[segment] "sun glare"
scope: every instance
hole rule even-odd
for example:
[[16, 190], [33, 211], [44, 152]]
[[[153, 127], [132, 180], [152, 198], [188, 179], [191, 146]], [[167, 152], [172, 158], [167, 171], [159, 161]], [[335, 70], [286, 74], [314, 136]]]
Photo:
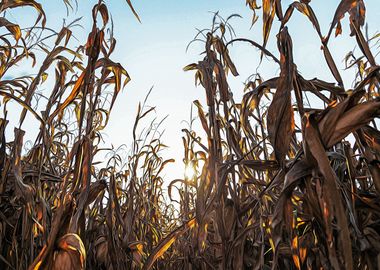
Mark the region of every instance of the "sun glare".
[[185, 167], [185, 173], [184, 171], [185, 179], [194, 179], [192, 178], [196, 177], [196, 171], [193, 165], [191, 164], [187, 164]]

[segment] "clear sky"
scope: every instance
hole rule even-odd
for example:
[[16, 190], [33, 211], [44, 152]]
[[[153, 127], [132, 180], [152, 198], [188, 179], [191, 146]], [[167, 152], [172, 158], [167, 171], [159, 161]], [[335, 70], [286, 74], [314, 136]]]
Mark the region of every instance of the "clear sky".
[[[181, 121], [189, 119], [190, 107], [193, 100], [204, 100], [204, 89], [194, 86], [194, 72], [183, 72], [182, 68], [187, 64], [201, 60], [202, 44], [196, 42], [186, 54], [185, 48], [197, 32], [194, 28], [206, 28], [210, 26], [212, 16], [210, 12], [219, 11], [222, 16], [226, 17], [236, 12], [244, 17], [234, 19], [232, 24], [235, 28], [237, 36], [253, 39], [261, 43], [261, 17], [254, 27], [250, 30], [251, 12], [245, 5], [245, 0], [148, 0], [132, 1], [141, 19], [141, 25], [134, 17], [124, 0], [109, 0], [107, 5], [114, 21], [115, 35], [118, 42], [112, 59], [121, 63], [128, 71], [132, 80], [118, 97], [111, 115], [105, 138], [107, 143], [115, 145], [125, 144], [130, 145], [132, 138], [132, 127], [136, 112], [138, 102], [143, 100], [150, 87], [155, 86], [148, 105], [156, 106], [158, 118], [169, 115], [163, 126], [166, 130], [162, 140], [170, 147], [166, 152], [165, 157], [175, 157], [177, 162], [166, 170], [168, 180], [183, 176], [181, 129], [187, 126]], [[333, 80], [325, 63], [318, 38], [311, 24], [305, 16], [295, 12], [288, 26], [295, 49], [294, 57], [298, 68], [307, 79], [318, 77], [329, 81]], [[256, 72], [259, 62], [260, 52], [246, 44], [239, 44], [230, 49], [232, 58], [241, 76], [229, 79], [230, 85], [237, 102], [243, 91], [243, 83], [249, 75]], [[340, 69], [344, 68], [343, 59], [346, 53], [354, 48], [354, 38], [350, 37], [347, 16], [343, 21], [343, 36], [331, 39], [330, 48], [335, 59], [341, 64]], [[319, 20], [323, 34], [326, 34], [339, 0], [312, 0], [311, 4]], [[84, 41], [90, 26], [91, 8], [98, 1], [92, 0], [78, 0], [79, 8], [77, 12], [71, 12], [68, 22], [83, 15], [82, 23], [85, 29], [76, 28], [73, 33], [79, 40]], [[65, 8], [61, 0], [40, 0], [46, 11], [48, 20], [47, 25], [56, 29], [60, 27], [66, 15]], [[370, 37], [380, 25], [380, 11], [377, 0], [366, 0]], [[258, 70], [266, 79], [278, 75], [279, 69], [265, 59]], [[35, 17], [30, 8], [20, 11], [11, 12], [10, 17], [22, 24]], [[278, 27], [274, 26], [269, 42], [268, 48], [277, 56], [275, 37]], [[342, 72], [345, 83], [349, 89], [353, 77], [352, 71]], [[292, 1], [282, 1], [284, 10]]]

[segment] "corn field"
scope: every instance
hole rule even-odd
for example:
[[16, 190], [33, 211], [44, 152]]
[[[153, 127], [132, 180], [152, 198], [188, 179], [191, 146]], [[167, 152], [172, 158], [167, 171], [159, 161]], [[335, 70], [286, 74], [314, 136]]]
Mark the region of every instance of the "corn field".
[[[85, 15], [92, 18], [92, 30], [78, 48], [69, 46], [79, 19], [57, 30], [45, 27], [49, 17], [41, 4], [33, 0], [2, 0], [0, 6], [0, 269], [145, 269], [380, 269], [380, 133], [377, 127], [380, 113], [380, 67], [378, 63], [380, 35], [368, 36], [365, 26], [365, 0], [341, 0], [327, 30], [321, 28], [311, 0], [298, 0], [287, 6], [280, 0], [245, 0], [252, 14], [252, 27], [262, 20], [262, 42], [236, 36], [233, 24], [237, 14], [224, 18], [215, 12], [209, 28], [199, 31], [193, 41], [205, 45], [199, 59], [183, 68], [190, 76], [194, 76], [205, 104], [197, 100], [193, 102], [197, 117], [190, 120], [199, 122], [202, 129], [197, 131], [191, 124], [183, 132], [183, 160], [187, 171], [182, 179], [165, 179], [163, 170], [170, 170], [174, 159], [164, 159], [162, 153], [166, 147], [157, 129], [166, 122], [140, 127], [142, 120], [148, 119], [155, 109], [140, 102], [132, 131], [133, 139], [131, 151], [102, 148], [103, 133], [118, 95], [131, 79], [126, 69], [112, 56], [117, 42], [113, 35], [113, 23], [107, 7], [112, 1], [100, 1]], [[292, 58], [297, 53], [288, 30], [288, 23], [297, 12], [305, 16], [305, 21], [320, 39], [314, 42], [320, 46], [322, 54], [335, 81], [323, 81], [317, 73], [314, 79], [305, 79]], [[235, 101], [233, 93], [240, 90], [229, 88], [228, 78], [240, 75], [229, 52], [236, 43], [247, 43], [256, 51], [258, 60], [269, 59], [278, 67], [271, 78], [264, 78], [252, 68], [253, 75], [246, 81], [243, 98]], [[337, 36], [349, 34], [356, 41], [357, 51], [348, 52], [343, 62], [332, 55], [330, 41]], [[15, 24], [7, 11], [22, 8], [35, 9], [37, 15], [26, 29]], [[31, 116], [39, 130], [31, 146], [26, 144], [25, 119]], [[38, 72], [15, 77], [17, 68], [23, 65], [32, 66]], [[343, 82], [341, 69], [353, 69], [356, 75], [350, 82]], [[9, 116], [16, 107], [20, 109], [16, 127], [9, 126]], [[139, 22], [140, 18], [132, 2], [126, 0], [127, 6]], [[80, 1], [63, 0], [69, 12]], [[48, 90], [43, 84], [49, 78], [55, 82]], [[350, 33], [343, 33], [341, 24], [349, 24]], [[269, 43], [277, 44], [277, 51], [268, 50]]]

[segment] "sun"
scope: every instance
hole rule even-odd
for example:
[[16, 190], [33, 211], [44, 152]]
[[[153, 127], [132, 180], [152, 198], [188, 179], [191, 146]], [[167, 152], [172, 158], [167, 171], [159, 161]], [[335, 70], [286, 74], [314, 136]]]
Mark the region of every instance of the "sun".
[[192, 163], [190, 163], [185, 165], [185, 169], [184, 176], [185, 174], [185, 179], [194, 179], [196, 177], [197, 173], [195, 168]]

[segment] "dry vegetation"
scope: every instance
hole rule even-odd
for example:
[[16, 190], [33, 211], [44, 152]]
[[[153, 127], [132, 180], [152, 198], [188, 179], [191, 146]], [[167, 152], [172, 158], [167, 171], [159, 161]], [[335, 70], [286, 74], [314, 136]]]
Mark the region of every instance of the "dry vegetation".
[[[133, 146], [127, 157], [113, 149], [105, 162], [99, 163], [95, 160], [101, 151], [102, 133], [117, 95], [129, 80], [128, 72], [110, 56], [116, 45], [106, 5], [101, 1], [92, 9], [93, 26], [86, 43], [74, 49], [69, 46], [75, 21], [57, 32], [45, 28], [46, 16], [41, 5], [31, 0], [5, 0], [0, 3], [0, 89], [2, 114], [0, 121], [0, 269], [290, 269], [380, 269], [380, 136], [375, 120], [380, 112], [380, 67], [376, 64], [377, 36], [370, 38], [362, 32], [365, 21], [364, 0], [341, 0], [327, 33], [322, 30], [308, 0], [295, 1], [283, 13], [281, 0], [247, 0], [247, 5], [253, 12], [253, 24], [261, 15], [263, 22], [263, 44], [243, 38], [235, 39], [230, 20], [237, 15], [224, 19], [215, 14], [211, 28], [200, 32], [196, 39], [205, 43], [204, 59], [187, 66], [184, 70], [194, 70], [197, 82], [204, 88], [207, 104], [195, 103], [203, 130], [201, 136], [190, 127], [184, 130], [184, 161], [186, 166], [196, 170], [196, 174], [172, 181], [168, 188], [169, 197], [180, 204], [176, 208], [164, 195], [162, 169], [173, 160], [165, 160], [159, 155], [165, 147], [154, 123], [138, 133], [139, 122], [154, 110], [144, 104], [139, 105], [133, 132]], [[294, 47], [286, 25], [294, 12], [301, 12], [308, 18], [320, 38], [321, 49], [336, 82], [326, 82], [316, 78], [311, 80], [303, 78], [293, 61]], [[280, 68], [280, 75], [264, 81], [258, 74], [247, 82], [242, 101], [234, 101], [226, 74], [239, 75], [228, 51], [235, 42], [247, 42], [261, 51], [258, 57], [272, 59]], [[347, 53], [345, 68], [356, 69], [353, 89], [346, 88], [329, 48], [330, 36], [342, 34], [341, 18], [348, 17], [352, 37], [356, 39], [360, 54]], [[36, 9], [39, 15], [30, 28], [22, 29], [7, 19], [7, 10], [23, 6]], [[40, 128], [32, 146], [24, 153], [24, 123], [26, 115], [32, 115]], [[7, 113], [16, 104], [22, 108], [13, 141], [7, 141]], [[277, 37], [278, 52], [272, 54], [266, 47], [274, 20], [280, 20]], [[29, 58], [37, 68], [37, 75], [13, 77], [18, 66], [28, 64]], [[49, 90], [39, 91], [48, 77], [54, 77], [55, 85]], [[307, 96], [320, 100], [325, 106], [318, 109], [307, 103]], [[37, 101], [42, 94], [47, 101], [42, 112], [35, 110]], [[69, 9], [74, 3], [64, 0]], [[127, 1], [134, 14], [139, 19], [131, 4]]]

